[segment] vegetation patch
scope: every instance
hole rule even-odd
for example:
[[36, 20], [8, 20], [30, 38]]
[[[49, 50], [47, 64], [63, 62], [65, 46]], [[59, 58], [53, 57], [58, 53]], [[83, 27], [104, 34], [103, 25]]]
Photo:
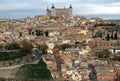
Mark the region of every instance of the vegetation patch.
[[47, 69], [47, 66], [45, 62], [41, 59], [38, 64], [33, 64], [23, 65], [23, 66], [19, 68], [18, 73], [17, 71], [16, 76], [24, 78], [30, 78], [43, 79], [51, 79], [52, 78], [51, 75], [50, 71]]
[[63, 51], [67, 48], [71, 48], [72, 46], [69, 44], [63, 44], [59, 45], [55, 45], [54, 49], [55, 48], [56, 48], [60, 50], [64, 50]]
[[24, 56], [28, 55], [28, 53], [18, 52], [0, 52], [0, 61], [2, 61], [15, 60], [16, 58], [20, 58]]
[[116, 24], [112, 23], [108, 24], [104, 24], [100, 23], [102, 24], [95, 24], [94, 27], [103, 26], [116, 26]]
[[31, 54], [31, 50], [33, 49], [33, 46], [30, 42], [24, 41], [17, 43], [16, 42], [7, 44], [5, 47], [5, 50], [7, 50], [3, 52], [2, 50], [0, 53], [0, 61], [16, 60], [14, 59], [18, 58], [21, 58], [29, 54]]

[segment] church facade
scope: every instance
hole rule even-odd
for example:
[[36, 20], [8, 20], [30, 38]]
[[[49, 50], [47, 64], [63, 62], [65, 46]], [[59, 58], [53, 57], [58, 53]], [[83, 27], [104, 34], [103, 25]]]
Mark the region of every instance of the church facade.
[[55, 8], [54, 3], [51, 8], [50, 10], [47, 6], [46, 15], [51, 16], [63, 16], [68, 17], [72, 16], [72, 6], [70, 4], [69, 8]]

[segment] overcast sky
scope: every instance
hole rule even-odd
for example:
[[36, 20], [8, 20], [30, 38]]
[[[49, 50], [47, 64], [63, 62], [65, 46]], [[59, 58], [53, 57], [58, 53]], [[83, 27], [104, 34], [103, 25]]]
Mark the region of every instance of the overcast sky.
[[13, 18], [18, 17], [34, 16], [37, 15], [45, 14], [46, 10], [45, 12], [47, 6], [50, 7], [54, 3], [56, 8], [59, 7], [69, 7], [70, 4], [72, 4], [73, 8], [73, 14], [76, 15], [93, 15], [112, 16], [115, 18], [119, 18], [120, 19], [119, 17], [120, 13], [120, 0], [0, 0], [0, 18], [9, 17]]

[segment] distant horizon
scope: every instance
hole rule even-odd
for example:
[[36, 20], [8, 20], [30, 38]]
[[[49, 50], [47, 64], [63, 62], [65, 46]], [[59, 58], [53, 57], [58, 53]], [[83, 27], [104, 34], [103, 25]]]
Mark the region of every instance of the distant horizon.
[[[25, 12], [17, 11], [17, 12], [14, 12], [12, 11], [10, 12], [10, 11], [3, 11], [3, 12], [0, 12], [2, 15], [0, 15], [0, 19], [6, 19], [6, 18], [10, 18], [10, 19], [17, 19], [17, 18], [20, 18], [21, 19], [21, 18], [26, 18], [26, 17], [34, 17], [39, 15], [46, 15], [45, 11], [44, 13], [42, 12], [42, 13], [40, 13], [40, 10], [36, 10], [36, 11], [24, 11]], [[100, 14], [99, 15], [97, 14], [96, 16], [95, 14], [91, 15], [90, 14], [85, 14], [85, 15], [84, 14], [81, 14], [81, 15], [78, 14], [73, 14], [73, 16], [80, 16], [81, 17], [83, 16], [83, 17], [86, 17], [86, 18], [94, 18], [94, 17], [100, 17], [100, 18], [103, 18], [104, 20], [120, 20], [120, 15], [110, 15], [108, 14], [108, 15], [106, 14], [104, 15], [102, 14], [102, 15]], [[5, 14], [5, 13], [8, 13], [8, 14]], [[9, 13], [8, 12], [9, 12]]]

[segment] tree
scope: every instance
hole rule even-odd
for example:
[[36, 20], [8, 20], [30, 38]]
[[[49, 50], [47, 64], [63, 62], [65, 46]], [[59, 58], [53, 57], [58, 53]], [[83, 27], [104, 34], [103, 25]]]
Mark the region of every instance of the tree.
[[45, 43], [41, 43], [43, 44], [38, 45], [38, 47], [42, 52], [42, 54], [46, 54], [47, 53], [48, 45]]
[[62, 45], [61, 46], [62, 50], [65, 50], [67, 48], [73, 47], [72, 46], [68, 44], [64, 44]]
[[1, 76], [0, 81], [6, 81], [4, 77], [3, 79]]
[[24, 41], [20, 44], [20, 47], [22, 52], [31, 53], [32, 48], [33, 50], [33, 46], [30, 42]]
[[119, 38], [118, 37], [117, 32], [114, 34], [114, 38], [115, 40]]
[[104, 24], [100, 23], [101, 24], [95, 24], [94, 27], [103, 26], [116, 26], [116, 24], [112, 23], [108, 24]]
[[0, 52], [0, 61], [6, 59], [10, 57], [10, 55], [6, 52]]
[[114, 39], [113, 32], [111, 35], [111, 39]]
[[63, 50], [63, 51], [67, 48], [73, 47], [69, 44], [62, 44], [60, 45], [54, 45], [56, 46], [53, 48], [58, 48], [59, 50]]
[[61, 46], [56, 44], [54, 47], [54, 50], [56, 48], [60, 50], [61, 50]]
[[[38, 79], [52, 79], [52, 77], [50, 72], [47, 68], [47, 66], [45, 62], [44, 63], [43, 59], [41, 59], [38, 64], [29, 64], [21, 66], [16, 73], [16, 76], [25, 78], [29, 78], [36, 79], [34, 78]], [[40, 80], [40, 81], [41, 81], [42, 80]]]
[[110, 35], [108, 33], [106, 37], [107, 41], [111, 40], [110, 39]]
[[99, 36], [101, 39], [103, 36], [103, 34], [101, 32]]
[[110, 52], [107, 50], [102, 50], [98, 52], [98, 57], [101, 58], [109, 58]]
[[48, 38], [49, 33], [47, 30], [45, 33], [45, 34]]
[[37, 30], [35, 31], [37, 36], [43, 35], [43, 31]]
[[20, 49], [20, 47], [18, 43], [14, 42], [15, 43], [10, 43], [5, 46], [5, 49], [11, 50]]
[[111, 60], [120, 61], [120, 56], [114, 55], [114, 58]]

